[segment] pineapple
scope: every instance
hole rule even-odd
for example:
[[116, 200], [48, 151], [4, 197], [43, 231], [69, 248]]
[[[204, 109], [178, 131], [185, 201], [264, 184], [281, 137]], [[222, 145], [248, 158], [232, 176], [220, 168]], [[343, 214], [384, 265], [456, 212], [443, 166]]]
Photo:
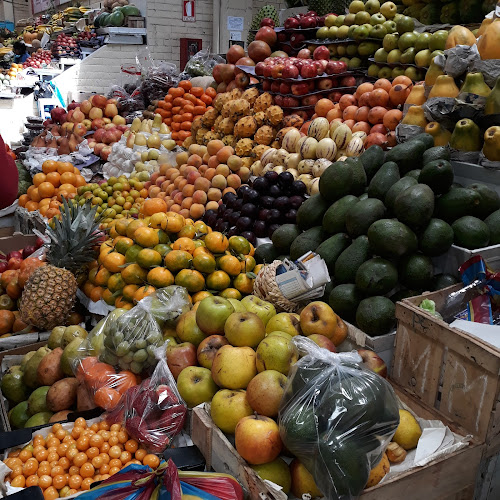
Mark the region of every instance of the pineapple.
[[85, 265], [95, 259], [95, 253], [93, 247], [98, 243], [101, 236], [99, 229], [100, 220], [95, 218], [97, 207], [87, 203], [82, 206], [76, 204], [69, 206], [65, 199], [61, 208], [61, 219], [54, 218], [54, 228], [47, 227], [47, 234], [51, 240], [47, 247], [46, 258], [48, 265], [36, 269], [31, 275], [26, 284], [22, 294], [19, 310], [21, 318], [27, 323], [44, 330], [50, 330], [56, 326], [65, 324], [75, 302], [78, 285], [75, 273], [79, 273]]

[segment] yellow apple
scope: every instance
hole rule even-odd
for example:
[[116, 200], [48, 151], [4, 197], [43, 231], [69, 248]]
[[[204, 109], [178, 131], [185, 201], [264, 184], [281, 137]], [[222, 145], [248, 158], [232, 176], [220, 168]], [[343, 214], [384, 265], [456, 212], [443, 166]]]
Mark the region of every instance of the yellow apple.
[[212, 368], [212, 376], [216, 384], [223, 388], [234, 389], [245, 389], [254, 376], [257, 374], [256, 361], [256, 353], [251, 347], [235, 347], [228, 345], [224, 345], [218, 351], [213, 361]]
[[283, 312], [276, 315], [271, 318], [268, 322], [266, 326], [266, 333], [268, 334], [274, 331], [282, 331], [288, 333], [292, 336], [301, 335], [300, 321], [300, 317], [298, 314], [290, 313]]
[[234, 434], [237, 423], [243, 418], [253, 414], [252, 408], [249, 404], [246, 397], [246, 391], [242, 390], [234, 390], [224, 389], [217, 392], [214, 396], [211, 403], [210, 408], [212, 420], [223, 432], [227, 433]]

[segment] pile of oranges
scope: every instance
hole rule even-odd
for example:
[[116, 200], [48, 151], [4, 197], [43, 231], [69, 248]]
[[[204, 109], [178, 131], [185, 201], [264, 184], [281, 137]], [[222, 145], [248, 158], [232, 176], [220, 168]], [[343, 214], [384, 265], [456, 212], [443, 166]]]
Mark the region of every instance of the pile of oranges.
[[59, 213], [59, 208], [62, 204], [62, 198], [71, 199], [76, 196], [78, 188], [87, 184], [84, 178], [78, 169], [68, 162], [60, 162], [52, 160], [46, 160], [42, 166], [42, 172], [34, 175], [33, 180], [33, 185], [28, 188], [27, 193], [20, 196], [19, 201], [19, 205], [30, 212], [38, 210], [42, 216], [50, 219]]
[[135, 439], [130, 439], [124, 427], [119, 424], [109, 425], [105, 420], [88, 426], [86, 420], [81, 417], [75, 420], [73, 430], [65, 430], [61, 424], [54, 424], [45, 438], [39, 434], [34, 436], [33, 441], [22, 449], [11, 451], [4, 462], [12, 471], [5, 479], [14, 487], [22, 487], [38, 486], [42, 489], [45, 500], [51, 500], [72, 495], [78, 492], [88, 490], [93, 482], [104, 480], [131, 464], [143, 464], [155, 469], [161, 461], [155, 454], [149, 454]]
[[91, 266], [88, 280], [83, 287], [84, 293], [94, 301], [103, 299], [107, 304], [129, 309], [137, 302], [157, 289], [175, 284], [187, 288], [194, 303], [208, 296], [216, 294], [228, 298], [240, 299], [253, 291], [253, 279], [250, 273], [258, 271], [254, 257], [254, 247], [242, 236], [234, 236], [229, 239], [220, 232], [215, 232], [203, 222], [185, 218], [178, 213], [161, 211], [166, 209], [165, 201], [160, 199], [147, 199], [142, 207], [142, 219], [119, 219], [112, 222], [110, 233], [111, 239], [101, 245], [99, 258]]

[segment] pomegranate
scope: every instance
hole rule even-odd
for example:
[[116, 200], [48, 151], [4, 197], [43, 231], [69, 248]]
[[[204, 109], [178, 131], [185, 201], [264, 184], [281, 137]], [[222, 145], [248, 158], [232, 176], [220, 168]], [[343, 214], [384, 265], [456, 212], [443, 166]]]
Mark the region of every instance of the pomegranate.
[[367, 137], [364, 143], [365, 150], [374, 145], [378, 145], [384, 149], [386, 149], [388, 144], [387, 143], [387, 136], [383, 134], [379, 133], [370, 133]]
[[275, 44], [277, 40], [277, 35], [273, 28], [268, 26], [265, 26], [260, 28], [257, 32], [255, 36], [255, 40], [264, 42], [271, 46]]
[[[227, 62], [231, 64], [235, 64], [238, 60], [244, 57], [245, 57], [245, 52], [244, 48], [237, 44], [233, 44], [227, 52], [226, 56]], [[274, 34], [274, 29], [273, 32]]]
[[268, 44], [261, 40], [252, 41], [248, 47], [248, 55], [252, 60], [256, 62], [260, 62], [269, 57], [271, 53], [271, 49]]

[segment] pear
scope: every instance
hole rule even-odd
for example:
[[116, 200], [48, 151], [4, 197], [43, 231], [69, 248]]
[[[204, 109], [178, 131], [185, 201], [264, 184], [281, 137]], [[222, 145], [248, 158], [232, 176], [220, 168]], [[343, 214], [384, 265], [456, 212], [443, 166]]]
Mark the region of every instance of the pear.
[[437, 122], [430, 122], [425, 128], [425, 132], [433, 136], [434, 140], [434, 146], [445, 146], [449, 143], [451, 136], [451, 132], [445, 129]]
[[491, 161], [500, 161], [500, 126], [492, 126], [486, 130], [484, 136], [484, 140], [483, 153], [486, 158]]
[[160, 114], [155, 114], [153, 121], [152, 128], [155, 129], [160, 129], [162, 122], [162, 118]]
[[143, 132], [150, 133], [151, 131], [148, 120], [143, 120], [141, 124], [140, 131], [141, 132]]
[[134, 133], [130, 133], [130, 134], [127, 138], [126, 143], [126, 147], [132, 149], [135, 143], [135, 138], [136, 134]]
[[159, 131], [160, 134], [168, 134], [171, 132], [165, 123], [161, 123]]
[[141, 154], [141, 161], [144, 162], [148, 160], [148, 153], [147, 151], [143, 151]]
[[161, 145], [161, 139], [158, 133], [156, 132], [149, 136], [147, 140], [147, 144], [149, 148], [159, 149]]
[[463, 85], [459, 92], [473, 93], [487, 98], [491, 91], [487, 84], [485, 82], [482, 73], [469, 73], [467, 74]]
[[141, 127], [141, 121], [140, 119], [136, 117], [133, 121], [130, 128], [131, 132], [139, 132]]
[[445, 97], [454, 98], [458, 96], [459, 90], [455, 83], [454, 79], [450, 76], [446, 75], [439, 75], [437, 79], [430, 92], [428, 98], [441, 97]]
[[500, 78], [498, 78], [493, 89], [492, 89], [490, 93], [487, 97], [484, 110], [484, 114], [487, 115], [496, 114], [500, 113]]
[[145, 135], [142, 133], [138, 133], [135, 135], [135, 139], [134, 144], [138, 146], [147, 146], [147, 141]]

